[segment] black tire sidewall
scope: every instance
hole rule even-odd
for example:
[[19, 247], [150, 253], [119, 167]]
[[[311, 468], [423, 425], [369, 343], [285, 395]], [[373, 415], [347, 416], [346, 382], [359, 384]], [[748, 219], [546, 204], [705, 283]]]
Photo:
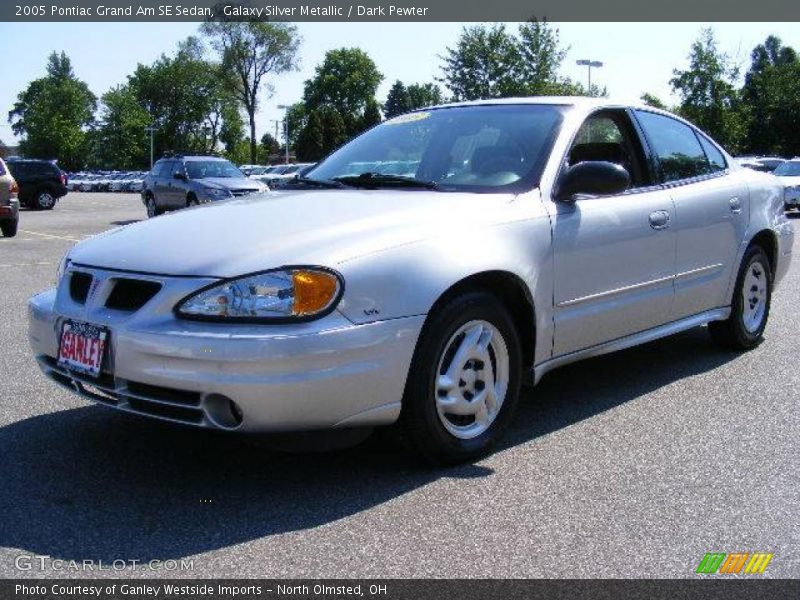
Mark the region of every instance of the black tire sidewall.
[[[522, 375], [521, 346], [512, 317], [502, 304], [491, 294], [475, 292], [459, 296], [429, 318], [420, 337], [409, 374], [401, 417], [404, 428], [418, 451], [435, 463], [463, 462], [482, 455], [490, 449], [510, 423], [519, 397]], [[509, 355], [509, 382], [505, 399], [498, 415], [488, 429], [481, 435], [471, 439], [459, 439], [446, 430], [439, 417], [434, 396], [435, 383], [440, 360], [452, 335], [464, 324], [474, 320], [484, 320], [494, 325], [503, 336]]]
[[[745, 347], [752, 347], [758, 344], [761, 340], [768, 321], [771, 307], [773, 276], [768, 257], [760, 246], [753, 246], [748, 249], [743, 258], [734, 293], [733, 304], [732, 302], [733, 333], [741, 345]], [[756, 260], [760, 263], [767, 277], [767, 292], [765, 312], [759, 328], [754, 332], [748, 331], [744, 324], [744, 307], [742, 295], [745, 277], [751, 266]]]

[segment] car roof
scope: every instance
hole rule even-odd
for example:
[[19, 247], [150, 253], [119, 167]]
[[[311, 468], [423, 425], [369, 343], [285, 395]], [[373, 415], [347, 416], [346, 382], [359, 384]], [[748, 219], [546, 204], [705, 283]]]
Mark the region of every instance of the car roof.
[[462, 106], [499, 105], [517, 105], [521, 104], [571, 106], [579, 108], [612, 107], [622, 106], [636, 108], [643, 108], [660, 112], [665, 112], [645, 104], [639, 100], [633, 100], [622, 98], [592, 97], [583, 96], [533, 96], [529, 97], [516, 97], [478, 100], [449, 103], [426, 108], [424, 110]]

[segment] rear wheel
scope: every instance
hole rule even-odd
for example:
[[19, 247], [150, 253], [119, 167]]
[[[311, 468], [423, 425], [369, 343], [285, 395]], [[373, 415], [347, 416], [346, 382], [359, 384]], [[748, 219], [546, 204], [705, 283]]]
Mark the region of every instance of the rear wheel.
[[761, 246], [755, 245], [748, 248], [743, 258], [734, 291], [731, 314], [727, 320], [709, 323], [709, 331], [715, 342], [726, 348], [739, 351], [749, 350], [760, 343], [768, 320], [771, 302], [772, 282], [772, 273], [768, 257]]
[[54, 194], [49, 190], [42, 190], [38, 192], [35, 198], [34, 207], [39, 210], [49, 210], [53, 209], [56, 203], [56, 198]]
[[407, 439], [415, 450], [433, 463], [444, 464], [473, 460], [489, 452], [509, 424], [518, 400], [521, 377], [521, 351], [519, 339], [511, 317], [505, 307], [492, 295], [476, 292], [457, 297], [431, 316], [420, 337], [410, 371], [403, 402], [401, 421]]
[[18, 228], [18, 220], [14, 220], [12, 221], [4, 221], [0, 222], [0, 229], [4, 237], [12, 237], [16, 236]]
[[186, 207], [189, 208], [200, 205], [199, 204], [199, 202], [196, 196], [192, 193], [191, 193], [187, 195]]

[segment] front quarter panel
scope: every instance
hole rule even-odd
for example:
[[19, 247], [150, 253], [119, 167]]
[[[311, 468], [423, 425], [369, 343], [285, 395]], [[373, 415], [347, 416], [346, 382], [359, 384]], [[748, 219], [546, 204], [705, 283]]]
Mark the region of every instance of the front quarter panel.
[[536, 362], [550, 356], [552, 339], [552, 267], [550, 222], [542, 204], [539, 192], [535, 190], [512, 200], [515, 219], [485, 226], [477, 215], [474, 223], [448, 229], [447, 224], [442, 225], [442, 235], [344, 261], [337, 265], [345, 280], [345, 291], [338, 310], [350, 320], [358, 324], [418, 315], [427, 315], [433, 305], [449, 288], [468, 277], [490, 271], [502, 271], [515, 275], [525, 284], [536, 309]]

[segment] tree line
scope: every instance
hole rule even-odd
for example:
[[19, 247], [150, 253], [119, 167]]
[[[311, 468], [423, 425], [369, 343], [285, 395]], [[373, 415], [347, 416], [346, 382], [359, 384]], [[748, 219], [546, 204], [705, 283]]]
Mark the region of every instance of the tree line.
[[[58, 159], [64, 168], [144, 168], [149, 165], [150, 142], [146, 127], [155, 126], [154, 155], [171, 151], [220, 154], [238, 163], [263, 163], [283, 150], [279, 141], [267, 131], [258, 137], [255, 116], [262, 101], [272, 95], [274, 77], [298, 69], [301, 43], [296, 27], [287, 23], [212, 21], [201, 24], [198, 34], [183, 41], [172, 55], [164, 54], [151, 65], [141, 65], [121, 83], [97, 98], [75, 74], [68, 55], [54, 52], [49, 58], [45, 76], [32, 82], [19, 95], [8, 117], [15, 134], [24, 136], [20, 144], [23, 155]], [[346, 141], [384, 119], [443, 102], [534, 95], [606, 95], [606, 90], [594, 85], [589, 89], [560, 73], [568, 48], [560, 42], [558, 29], [546, 22], [533, 20], [511, 29], [502, 24], [465, 26], [453, 47], [446, 47], [441, 57], [441, 75], [433, 82], [394, 82], [382, 103], [375, 96], [384, 76], [369, 55], [359, 48], [339, 48], [328, 51], [304, 86], [302, 98], [286, 110], [290, 147], [300, 160], [317, 161]], [[670, 108], [651, 94], [642, 94], [643, 102], [679, 113], [707, 131], [732, 153], [800, 155], [797, 121], [800, 117], [800, 62], [795, 51], [772, 35], [752, 51], [751, 63], [740, 85], [740, 69], [719, 49], [712, 29], [704, 29], [690, 48], [687, 68], [674, 70], [670, 84], [680, 103]]]

